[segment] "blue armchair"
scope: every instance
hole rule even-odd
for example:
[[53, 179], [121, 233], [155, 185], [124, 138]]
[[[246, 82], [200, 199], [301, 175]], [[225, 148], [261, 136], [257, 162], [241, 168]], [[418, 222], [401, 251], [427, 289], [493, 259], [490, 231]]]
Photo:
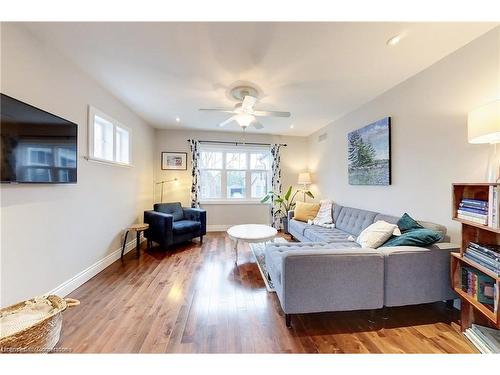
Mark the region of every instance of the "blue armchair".
[[191, 240], [196, 237], [200, 237], [200, 244], [203, 240], [203, 237], [206, 233], [206, 211], [201, 209], [187, 208], [183, 208], [180, 202], [164, 203], [154, 205], [154, 210], [144, 212], [144, 222], [149, 224], [149, 228], [145, 232], [145, 236], [148, 241], [148, 248], [150, 248], [153, 241], [157, 243], [163, 248], [167, 248], [172, 245]]

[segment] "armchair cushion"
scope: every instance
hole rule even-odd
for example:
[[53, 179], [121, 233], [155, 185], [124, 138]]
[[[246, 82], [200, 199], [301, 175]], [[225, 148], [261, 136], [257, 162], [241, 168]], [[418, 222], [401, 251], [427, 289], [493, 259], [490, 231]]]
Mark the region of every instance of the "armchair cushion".
[[201, 227], [201, 223], [199, 221], [185, 220], [178, 220], [180, 221], [175, 221], [173, 224], [173, 230], [174, 234], [185, 234], [189, 233], [198, 232], [199, 231]]
[[184, 212], [180, 202], [174, 202], [170, 203], [164, 203], [154, 204], [154, 211], [172, 215], [173, 217], [173, 222], [181, 220], [185, 219], [184, 218]]

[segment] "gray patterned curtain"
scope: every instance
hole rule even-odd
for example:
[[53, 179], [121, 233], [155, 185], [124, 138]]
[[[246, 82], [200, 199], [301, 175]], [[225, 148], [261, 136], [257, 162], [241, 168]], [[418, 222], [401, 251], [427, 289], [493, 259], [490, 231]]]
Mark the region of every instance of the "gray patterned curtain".
[[199, 151], [199, 140], [189, 140], [191, 152], [192, 166], [192, 175], [191, 198], [191, 208], [199, 208], [199, 194], [200, 188], [199, 183], [200, 177], [200, 173], [198, 164], [200, 152]]
[[[270, 149], [272, 160], [271, 168], [272, 172], [272, 181], [271, 179], [272, 186], [272, 190], [277, 194], [281, 195], [282, 191], [281, 174], [280, 159], [280, 152], [281, 144], [272, 144]], [[272, 225], [277, 229], [281, 229], [281, 217], [277, 211], [274, 204], [274, 196], [272, 199], [271, 209]]]

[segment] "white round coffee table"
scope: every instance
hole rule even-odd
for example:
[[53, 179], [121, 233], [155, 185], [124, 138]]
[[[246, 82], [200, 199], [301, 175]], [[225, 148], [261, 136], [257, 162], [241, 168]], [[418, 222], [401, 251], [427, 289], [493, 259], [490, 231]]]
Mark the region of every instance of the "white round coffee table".
[[277, 234], [277, 230], [271, 226], [259, 224], [246, 224], [242, 225], [238, 225], [230, 227], [227, 231], [230, 239], [234, 241], [235, 259], [236, 264], [238, 260], [238, 242], [241, 241], [249, 243], [257, 243], [270, 241], [274, 239]]

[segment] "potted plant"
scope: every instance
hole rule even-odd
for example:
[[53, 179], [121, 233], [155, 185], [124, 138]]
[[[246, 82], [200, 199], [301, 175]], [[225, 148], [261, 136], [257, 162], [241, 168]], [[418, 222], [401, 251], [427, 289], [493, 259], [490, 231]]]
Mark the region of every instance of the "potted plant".
[[308, 190], [298, 189], [292, 194], [292, 186], [290, 186], [284, 195], [281, 196], [277, 193], [270, 191], [261, 199], [261, 203], [266, 203], [274, 197], [273, 203], [277, 208], [276, 212], [281, 216], [281, 221], [283, 225], [283, 229], [285, 233], [289, 233], [288, 230], [288, 211], [294, 210], [296, 204], [295, 200], [296, 196], [299, 192], [303, 193], [311, 198], [315, 198], [311, 191]]

